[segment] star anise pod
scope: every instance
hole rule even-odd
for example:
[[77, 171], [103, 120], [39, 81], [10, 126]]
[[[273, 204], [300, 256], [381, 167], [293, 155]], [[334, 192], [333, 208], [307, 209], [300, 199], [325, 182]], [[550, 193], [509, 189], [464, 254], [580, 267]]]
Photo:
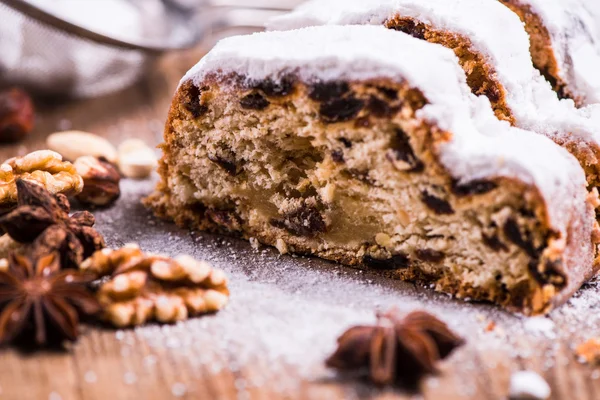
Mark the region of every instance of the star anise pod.
[[394, 383], [409, 386], [415, 386], [423, 375], [437, 373], [436, 362], [445, 358], [456, 348], [465, 342], [449, 329], [446, 324], [430, 314], [420, 311], [415, 311], [402, 318], [395, 309], [386, 313], [379, 313], [377, 324], [373, 326], [358, 326], [348, 329], [338, 340], [338, 348], [334, 354], [325, 361], [327, 366], [341, 371], [368, 370], [369, 380], [378, 385], [388, 385]]
[[14, 240], [21, 243], [34, 243], [31, 250], [38, 254], [44, 254], [50, 251], [59, 251], [61, 260], [61, 265], [65, 268], [77, 268], [84, 259], [90, 256], [96, 251], [105, 247], [104, 239], [93, 227], [95, 220], [94, 216], [87, 211], [77, 212], [70, 216], [70, 205], [68, 199], [63, 194], [51, 195], [43, 186], [21, 179], [16, 182], [18, 193], [18, 207], [14, 210], [0, 218], [0, 227]]
[[0, 343], [6, 343], [14, 340], [23, 333], [34, 332], [35, 342], [40, 345], [48, 343], [50, 338], [63, 339], [74, 341], [78, 335], [79, 314], [91, 315], [100, 311], [100, 305], [86, 285], [94, 279], [95, 275], [73, 270], [61, 270], [58, 253], [54, 252], [40, 257], [33, 257], [16, 252], [12, 252], [7, 260], [3, 260], [3, 266], [0, 270]]

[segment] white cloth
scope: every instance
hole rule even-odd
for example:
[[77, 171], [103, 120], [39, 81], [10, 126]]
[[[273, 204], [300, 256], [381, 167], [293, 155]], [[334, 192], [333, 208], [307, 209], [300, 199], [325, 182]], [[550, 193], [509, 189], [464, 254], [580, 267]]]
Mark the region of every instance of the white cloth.
[[[23, 15], [5, 6], [0, 5], [0, 52], [0, 81], [5, 84], [20, 84], [45, 94], [63, 94], [85, 97], [96, 96], [121, 89], [135, 81], [142, 71], [147, 57], [142, 51], [125, 50], [95, 43], [60, 32]], [[145, 28], [152, 29], [164, 14], [163, 6], [160, 0], [145, 0], [139, 8], [125, 0], [28, 0], [32, 3], [50, 13], [90, 30], [124, 40], [143, 37]]]

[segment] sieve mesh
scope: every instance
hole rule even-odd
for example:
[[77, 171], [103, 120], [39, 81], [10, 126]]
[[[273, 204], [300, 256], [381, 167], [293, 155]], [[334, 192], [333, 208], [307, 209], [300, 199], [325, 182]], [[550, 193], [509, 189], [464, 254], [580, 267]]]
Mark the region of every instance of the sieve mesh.
[[139, 50], [129, 50], [96, 42], [59, 30], [27, 16], [5, 5], [0, 3], [0, 68], [0, 85], [21, 85], [36, 94], [53, 96], [94, 97], [119, 90], [134, 83], [158, 56]]

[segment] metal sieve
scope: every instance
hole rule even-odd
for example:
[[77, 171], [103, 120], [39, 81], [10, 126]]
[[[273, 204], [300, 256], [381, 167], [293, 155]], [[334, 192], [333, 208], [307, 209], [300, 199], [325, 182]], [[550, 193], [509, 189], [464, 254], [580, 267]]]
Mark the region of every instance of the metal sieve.
[[294, 7], [299, 0], [142, 0], [0, 0], [0, 85], [20, 85], [37, 94], [82, 97], [94, 97], [119, 90], [133, 83], [147, 71], [160, 55], [168, 51], [186, 49], [212, 39], [219, 33], [239, 28], [253, 30], [262, 29], [264, 22], [271, 17]]

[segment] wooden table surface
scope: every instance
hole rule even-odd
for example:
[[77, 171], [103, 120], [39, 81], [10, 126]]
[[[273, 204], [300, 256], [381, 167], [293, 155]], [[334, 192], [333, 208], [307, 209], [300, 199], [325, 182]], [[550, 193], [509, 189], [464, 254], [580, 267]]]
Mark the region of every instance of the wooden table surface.
[[[139, 203], [140, 198], [152, 190], [153, 182], [124, 181], [122, 198], [111, 210], [97, 212], [98, 226], [112, 247], [135, 241], [148, 250], [176, 253], [185, 252], [211, 260], [229, 273], [232, 281], [232, 302], [222, 313], [167, 327], [152, 326], [122, 331], [93, 327], [87, 328], [79, 341], [65, 352], [40, 352], [24, 354], [12, 349], [3, 350], [0, 357], [0, 399], [99, 399], [313, 399], [360, 398], [379, 399], [416, 398], [420, 396], [393, 389], [376, 390], [363, 383], [340, 379], [322, 366], [322, 360], [334, 347], [336, 337], [351, 324], [372, 321], [374, 309], [395, 306], [405, 309], [425, 308], [445, 320], [467, 340], [467, 344], [441, 365], [441, 375], [424, 380], [421, 395], [427, 399], [506, 399], [511, 372], [523, 369], [536, 370], [549, 382], [555, 399], [600, 399], [600, 371], [577, 362], [572, 348], [587, 338], [600, 335], [600, 304], [595, 283], [589, 285], [572, 301], [549, 317], [530, 320], [507, 314], [490, 306], [460, 302], [409, 284], [388, 281], [375, 276], [317, 260], [280, 256], [268, 249], [254, 250], [245, 242], [186, 232], [166, 223], [155, 221]], [[156, 70], [134, 87], [99, 99], [39, 103], [38, 123], [34, 133], [26, 142], [0, 148], [0, 156], [5, 158], [44, 147], [44, 136], [59, 129], [79, 129], [101, 134], [116, 144], [128, 137], [139, 137], [154, 145], [158, 143], [172, 94], [180, 77], [201, 56], [198, 50], [165, 58]], [[489, 332], [484, 328], [493, 320], [497, 327]]]

